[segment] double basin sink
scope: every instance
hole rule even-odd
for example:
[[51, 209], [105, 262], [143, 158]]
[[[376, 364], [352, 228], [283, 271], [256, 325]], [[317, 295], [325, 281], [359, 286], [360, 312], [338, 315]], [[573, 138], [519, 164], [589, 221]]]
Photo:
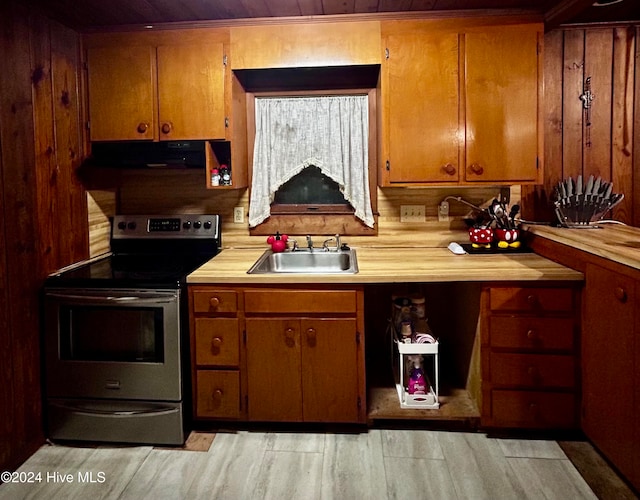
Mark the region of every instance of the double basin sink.
[[273, 274], [288, 273], [311, 274], [354, 274], [358, 272], [356, 253], [355, 249], [349, 249], [333, 251], [326, 251], [319, 249], [278, 252], [277, 254], [270, 250], [265, 251], [262, 255], [246, 273], [251, 274]]

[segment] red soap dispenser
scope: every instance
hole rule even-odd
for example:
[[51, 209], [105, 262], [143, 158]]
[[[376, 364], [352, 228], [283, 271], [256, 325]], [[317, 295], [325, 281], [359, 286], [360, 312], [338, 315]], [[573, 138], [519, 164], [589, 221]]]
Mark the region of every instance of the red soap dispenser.
[[284, 252], [286, 250], [288, 237], [286, 234], [281, 235], [278, 231], [275, 236], [270, 236], [267, 238], [267, 242], [271, 247], [273, 252], [276, 253]]

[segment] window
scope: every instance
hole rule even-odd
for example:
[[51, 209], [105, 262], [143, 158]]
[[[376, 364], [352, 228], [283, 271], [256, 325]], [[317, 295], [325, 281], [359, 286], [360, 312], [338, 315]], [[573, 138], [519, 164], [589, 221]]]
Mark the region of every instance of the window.
[[252, 234], [271, 234], [277, 230], [291, 234], [319, 233], [364, 234], [377, 234], [374, 212], [376, 207], [375, 146], [375, 89], [364, 91], [355, 91], [316, 95], [279, 96], [263, 94], [253, 95], [255, 110], [255, 135], [249, 221]]

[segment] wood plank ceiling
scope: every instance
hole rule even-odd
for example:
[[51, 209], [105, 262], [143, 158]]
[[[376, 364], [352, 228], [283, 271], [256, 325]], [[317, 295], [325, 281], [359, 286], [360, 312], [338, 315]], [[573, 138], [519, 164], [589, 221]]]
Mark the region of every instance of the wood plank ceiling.
[[[115, 26], [130, 25], [155, 25], [163, 23], [186, 23], [208, 21], [298, 16], [318, 16], [426, 11], [435, 13], [457, 11], [470, 11], [480, 13], [490, 13], [494, 11], [506, 11], [510, 13], [541, 14], [549, 28], [564, 23], [578, 22], [582, 23], [628, 21], [640, 20], [640, 2], [636, 0], [325, 0], [110, 0], [30, 0], [49, 16], [81, 32], [108, 29]], [[612, 3], [605, 6], [594, 6], [594, 3]]]

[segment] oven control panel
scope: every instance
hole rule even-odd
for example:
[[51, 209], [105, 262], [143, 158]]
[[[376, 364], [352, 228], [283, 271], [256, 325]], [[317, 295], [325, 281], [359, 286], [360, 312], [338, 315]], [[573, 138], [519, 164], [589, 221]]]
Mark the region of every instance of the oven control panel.
[[182, 215], [120, 215], [114, 216], [112, 224], [112, 239], [136, 238], [219, 238], [220, 220], [219, 215], [184, 214]]

